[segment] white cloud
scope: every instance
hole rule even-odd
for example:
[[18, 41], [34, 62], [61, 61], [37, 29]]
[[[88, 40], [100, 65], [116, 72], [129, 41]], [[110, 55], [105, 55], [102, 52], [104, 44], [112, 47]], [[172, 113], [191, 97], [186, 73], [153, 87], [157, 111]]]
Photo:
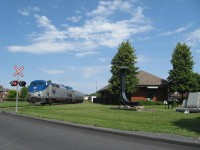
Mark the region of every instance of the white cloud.
[[[89, 54], [93, 54], [96, 49], [103, 46], [105, 47], [114, 48], [118, 46], [121, 42], [126, 40], [130, 38], [134, 35], [148, 31], [152, 29], [152, 26], [148, 18], [144, 16], [142, 7], [134, 7], [131, 2], [125, 2], [121, 0], [117, 0], [113, 1], [99, 1], [97, 8], [92, 11], [87, 13], [88, 17], [88, 21], [87, 19], [82, 26], [67, 26], [64, 30], [60, 30], [49, 20], [47, 16], [34, 15], [38, 27], [42, 29], [42, 33], [35, 33], [29, 34], [30, 41], [30, 45], [12, 45], [7, 47], [8, 50], [14, 52], [27, 52], [37, 54], [43, 54], [55, 52], [63, 52], [72, 51], [78, 54], [75, 55], [81, 57]], [[129, 18], [123, 19], [119, 19], [115, 22], [107, 17], [121, 12], [126, 13]], [[134, 11], [130, 13], [133, 8]]]
[[185, 27], [181, 27], [175, 30], [174, 32], [177, 33], [182, 32], [188, 29], [190, 27], [187, 26]]
[[47, 69], [46, 69], [41, 69], [39, 70], [47, 74], [62, 74], [66, 71], [63, 70], [59, 70]]
[[176, 33], [172, 31], [167, 31], [162, 33], [161, 33], [157, 35], [158, 37], [163, 36], [168, 36], [174, 34], [172, 33]]
[[85, 78], [87, 79], [93, 76], [97, 76], [104, 73], [109, 71], [110, 67], [110, 65], [106, 66], [86, 66], [79, 68], [71, 66], [70, 69], [72, 71], [79, 72], [79, 74], [80, 74]]
[[74, 23], [76, 23], [80, 21], [82, 17], [80, 16], [73, 16], [71, 17], [67, 17], [67, 20], [72, 21]]
[[141, 25], [133, 23], [132, 20], [125, 20], [113, 22], [109, 22], [105, 20], [95, 20], [95, 19], [85, 23], [85, 25], [81, 27], [69, 27], [68, 30], [68, 35], [72, 38], [76, 39], [77, 37], [82, 40], [86, 42], [90, 42], [93, 46], [93, 47], [104, 46], [112, 48], [117, 46], [123, 41], [131, 37], [131, 35], [133, 35], [147, 31], [151, 30], [152, 29], [151, 25]]
[[73, 66], [70, 66], [69, 69], [73, 71], [77, 71], [77, 68]]
[[196, 45], [200, 44], [200, 28], [188, 34], [186, 38], [186, 42], [190, 45], [192, 46], [196, 46]]
[[105, 62], [109, 60], [109, 58], [105, 57], [103, 58], [98, 58], [101, 62]]
[[80, 69], [80, 70], [82, 73], [84, 78], [90, 78], [92, 76], [96, 76], [103, 73], [108, 71], [110, 68], [110, 66], [91, 66], [93, 67], [89, 66], [87, 66]]
[[138, 63], [143, 63], [152, 61], [153, 59], [148, 57], [144, 55], [137, 55], [137, 59]]
[[88, 52], [84, 52], [76, 53], [75, 56], [80, 57], [84, 57], [88, 55], [92, 55], [97, 54], [100, 52], [89, 51]]
[[80, 76], [81, 76], [86, 79], [88, 79], [92, 77], [96, 77], [97, 80], [98, 76], [99, 76], [106, 72], [110, 71], [110, 67], [112, 66], [108, 65], [105, 65], [107, 66], [90, 66], [78, 67], [70, 66], [69, 69], [73, 72], [78, 72]]
[[193, 25], [191, 24], [186, 25], [188, 26], [183, 26], [171, 31], [168, 31], [158, 34], [157, 37], [164, 36], [169, 36], [177, 33], [181, 33], [181, 32], [185, 31]]
[[101, 68], [103, 67], [83, 67], [81, 70], [82, 73], [84, 78], [88, 78], [95, 75], [100, 74], [102, 69]]
[[35, 15], [35, 19], [36, 18], [38, 23], [38, 27], [43, 28], [44, 30], [44, 32], [40, 34], [36, 34], [34, 38], [33, 36], [33, 41], [39, 42], [50, 41], [63, 40], [68, 37], [67, 36], [65, 31], [60, 31], [53, 25], [52, 24], [50, 20], [45, 16], [43, 16]]
[[151, 39], [152, 37], [147, 36], [145, 37], [138, 37], [138, 40], [143, 41]]
[[199, 53], [200, 53], [200, 50], [197, 50], [194, 52]]
[[100, 17], [98, 16], [104, 17], [112, 15], [117, 10], [122, 11], [126, 11], [126, 12], [131, 10], [132, 6], [133, 5], [129, 2], [124, 2], [120, 0], [116, 0], [114, 1], [99, 1], [99, 5], [98, 5], [97, 9], [94, 10], [88, 13], [87, 15], [91, 16]]
[[24, 9], [19, 9], [18, 11], [21, 15], [25, 16], [29, 16], [31, 14], [29, 13], [35, 12], [39, 12], [40, 10], [40, 8], [35, 6], [36, 7], [27, 6], [29, 7], [22, 8]]
[[136, 23], [150, 23], [150, 20], [145, 17], [143, 13], [144, 8], [139, 6], [140, 7], [138, 7], [134, 10], [133, 15], [132, 21]]
[[66, 48], [67, 49], [71, 48], [71, 45], [67, 43], [61, 42], [40, 42], [38, 43], [34, 43], [30, 45], [24, 46], [10, 46], [8, 47], [9, 51], [14, 52], [26, 52], [36, 54], [43, 54], [55, 52], [66, 52]]

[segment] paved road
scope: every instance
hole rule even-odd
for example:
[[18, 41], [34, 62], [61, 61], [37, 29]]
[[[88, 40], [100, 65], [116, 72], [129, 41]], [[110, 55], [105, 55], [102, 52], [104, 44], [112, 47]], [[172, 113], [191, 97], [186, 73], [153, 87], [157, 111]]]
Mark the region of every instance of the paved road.
[[148, 140], [140, 139], [135, 138], [116, 135], [94, 131], [61, 125], [22, 117], [9, 114], [4, 114], [0, 113], [0, 150], [195, 150], [199, 149], [197, 148], [165, 143]]

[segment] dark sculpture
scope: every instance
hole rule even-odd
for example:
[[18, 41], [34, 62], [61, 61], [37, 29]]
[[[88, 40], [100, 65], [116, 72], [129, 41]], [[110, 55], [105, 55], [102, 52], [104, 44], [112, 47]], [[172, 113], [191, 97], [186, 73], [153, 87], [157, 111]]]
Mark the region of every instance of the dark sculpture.
[[120, 92], [121, 102], [125, 105], [132, 106], [130, 107], [137, 106], [140, 104], [137, 102], [131, 102], [127, 99], [125, 89], [126, 91], [125, 80], [125, 73], [127, 69], [128, 71], [128, 68], [126, 67], [121, 67], [120, 70]]

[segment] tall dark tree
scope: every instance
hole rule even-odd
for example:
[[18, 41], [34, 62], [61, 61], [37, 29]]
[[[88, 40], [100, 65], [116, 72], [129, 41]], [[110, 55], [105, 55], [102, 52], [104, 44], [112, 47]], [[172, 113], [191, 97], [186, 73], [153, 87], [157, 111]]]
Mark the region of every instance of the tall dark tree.
[[190, 92], [194, 90], [194, 84], [195, 80], [194, 76], [193, 69], [194, 64], [192, 55], [189, 47], [184, 43], [185, 44], [178, 43], [173, 52], [171, 62], [173, 69], [169, 71], [168, 82], [169, 80], [169, 90], [172, 92], [180, 92], [178, 93], [182, 94], [182, 99], [185, 92]]
[[195, 79], [194, 84], [194, 90], [192, 91], [196, 92], [199, 92], [200, 90], [200, 74], [198, 73], [194, 73], [194, 81]]
[[134, 49], [131, 45], [129, 41], [125, 42], [122, 42], [118, 49], [118, 51], [112, 60], [111, 65], [111, 70], [112, 76], [110, 80], [109, 81], [110, 85], [109, 86], [109, 91], [113, 94], [119, 94], [120, 90], [120, 80], [119, 71], [121, 67], [128, 67], [128, 71], [126, 73], [126, 90], [127, 92], [132, 94], [133, 93], [136, 91], [136, 85], [138, 82], [138, 78], [137, 80], [136, 76], [138, 72], [138, 67], [135, 66], [137, 62], [136, 60], [137, 58], [135, 54], [135, 50]]

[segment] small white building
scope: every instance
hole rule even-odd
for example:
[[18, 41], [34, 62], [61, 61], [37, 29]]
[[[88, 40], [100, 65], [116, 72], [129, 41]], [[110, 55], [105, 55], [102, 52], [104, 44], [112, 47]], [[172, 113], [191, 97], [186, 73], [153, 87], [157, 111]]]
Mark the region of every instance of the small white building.
[[90, 96], [90, 99], [93, 104], [93, 99], [97, 97], [98, 96]]
[[89, 100], [89, 96], [87, 95], [85, 95], [84, 98], [84, 100]]
[[92, 96], [86, 95], [85, 97], [84, 95], [84, 100], [90, 100], [93, 104], [93, 99], [97, 97], [98, 96]]

